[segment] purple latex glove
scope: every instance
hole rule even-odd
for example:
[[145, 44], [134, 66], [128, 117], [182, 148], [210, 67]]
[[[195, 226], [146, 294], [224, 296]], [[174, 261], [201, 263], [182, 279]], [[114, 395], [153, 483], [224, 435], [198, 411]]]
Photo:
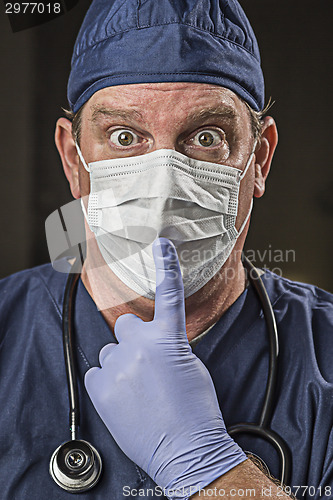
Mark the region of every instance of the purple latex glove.
[[116, 319], [115, 334], [120, 344], [108, 344], [100, 351], [100, 363], [102, 368], [92, 368], [86, 373], [85, 384], [89, 395], [97, 411], [117, 443], [124, 453], [147, 473], [165, 492], [169, 499], [186, 499], [247, 458], [241, 449], [227, 433], [218, 403], [212, 379], [204, 364], [193, 354], [186, 335], [183, 285], [176, 251], [172, 243], [163, 237], [154, 242], [153, 248], [156, 270], [155, 318], [150, 322], [145, 322], [133, 314], [125, 314]]

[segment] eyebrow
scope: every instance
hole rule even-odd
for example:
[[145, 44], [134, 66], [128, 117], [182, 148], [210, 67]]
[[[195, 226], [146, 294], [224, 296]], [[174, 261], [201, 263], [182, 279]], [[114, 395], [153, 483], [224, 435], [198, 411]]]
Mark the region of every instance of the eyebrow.
[[[97, 122], [101, 116], [112, 118], [121, 118], [125, 120], [132, 120], [134, 119], [144, 121], [142, 114], [138, 111], [134, 109], [128, 110], [112, 108], [106, 107], [102, 105], [94, 105], [92, 108], [92, 114], [91, 121]], [[237, 114], [233, 108], [224, 106], [218, 106], [214, 108], [202, 109], [189, 114], [187, 118], [187, 121], [199, 122], [213, 118], [222, 119], [227, 119], [236, 120]]]
[[203, 109], [188, 115], [188, 120], [194, 121], [194, 122], [198, 121], [202, 121], [213, 118], [226, 119], [236, 120], [237, 115], [234, 109], [229, 107], [223, 106], [218, 106], [214, 108]]
[[140, 112], [134, 109], [130, 110], [126, 110], [113, 108], [109, 108], [104, 106], [99, 105], [95, 105], [92, 109], [92, 114], [91, 121], [96, 122], [102, 116], [113, 118], [121, 118], [125, 120], [138, 119], [142, 120], [143, 118]]

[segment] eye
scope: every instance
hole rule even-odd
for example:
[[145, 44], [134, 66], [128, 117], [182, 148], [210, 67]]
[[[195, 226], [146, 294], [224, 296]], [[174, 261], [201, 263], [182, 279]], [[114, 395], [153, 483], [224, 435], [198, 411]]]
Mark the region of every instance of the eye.
[[224, 137], [224, 135], [223, 134], [211, 129], [206, 129], [208, 130], [203, 130], [197, 133], [192, 139], [192, 144], [199, 146], [207, 147], [216, 146], [220, 143], [221, 143]]
[[125, 129], [120, 129], [113, 131], [110, 136], [110, 140], [114, 145], [123, 147], [132, 146], [138, 143], [138, 136], [133, 132], [129, 130]]

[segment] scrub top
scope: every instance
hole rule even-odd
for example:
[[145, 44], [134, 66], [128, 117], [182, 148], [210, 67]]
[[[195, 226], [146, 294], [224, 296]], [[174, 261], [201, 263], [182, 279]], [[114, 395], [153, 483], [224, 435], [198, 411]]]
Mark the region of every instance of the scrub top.
[[[63, 354], [61, 323], [62, 300], [67, 276], [52, 269], [50, 264], [10, 276], [0, 282], [0, 494], [2, 500], [73, 500], [75, 496], [56, 485], [49, 474], [49, 461], [54, 450], [62, 443], [70, 439], [68, 394]], [[274, 309], [279, 330], [280, 350], [277, 390], [271, 428], [283, 438], [292, 452], [292, 474], [290, 482], [300, 499], [333, 498], [333, 296], [313, 286], [292, 282], [266, 271], [262, 277]], [[193, 350], [208, 368], [213, 379], [226, 426], [242, 422], [258, 422], [262, 407], [268, 371], [269, 341], [262, 308], [251, 284]], [[115, 339], [83, 284], [79, 281], [75, 304], [75, 327], [81, 421], [79, 438], [89, 441], [102, 455], [103, 470], [100, 482], [90, 491], [80, 494], [79, 499], [120, 500], [127, 498], [164, 498], [161, 491], [145, 473], [123, 454], [97, 414], [85, 390], [83, 382], [84, 373], [92, 366], [98, 366], [98, 355], [101, 348]], [[262, 439], [243, 435], [236, 439], [244, 450], [253, 452], [264, 460], [274, 477], [279, 475], [279, 461], [275, 450]]]

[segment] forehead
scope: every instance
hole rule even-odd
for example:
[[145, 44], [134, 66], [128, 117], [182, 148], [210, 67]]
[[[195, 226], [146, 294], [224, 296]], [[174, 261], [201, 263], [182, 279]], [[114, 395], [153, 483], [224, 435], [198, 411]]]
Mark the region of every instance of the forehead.
[[184, 82], [170, 82], [168, 83], [154, 83], [123, 85], [108, 87], [96, 92], [89, 100], [84, 109], [84, 115], [90, 117], [103, 109], [130, 110], [135, 112], [144, 120], [152, 118], [158, 113], [176, 113], [185, 117], [191, 114], [207, 110], [225, 113], [229, 118], [242, 119], [249, 115], [246, 106], [237, 95], [230, 90], [216, 85], [200, 83]]

